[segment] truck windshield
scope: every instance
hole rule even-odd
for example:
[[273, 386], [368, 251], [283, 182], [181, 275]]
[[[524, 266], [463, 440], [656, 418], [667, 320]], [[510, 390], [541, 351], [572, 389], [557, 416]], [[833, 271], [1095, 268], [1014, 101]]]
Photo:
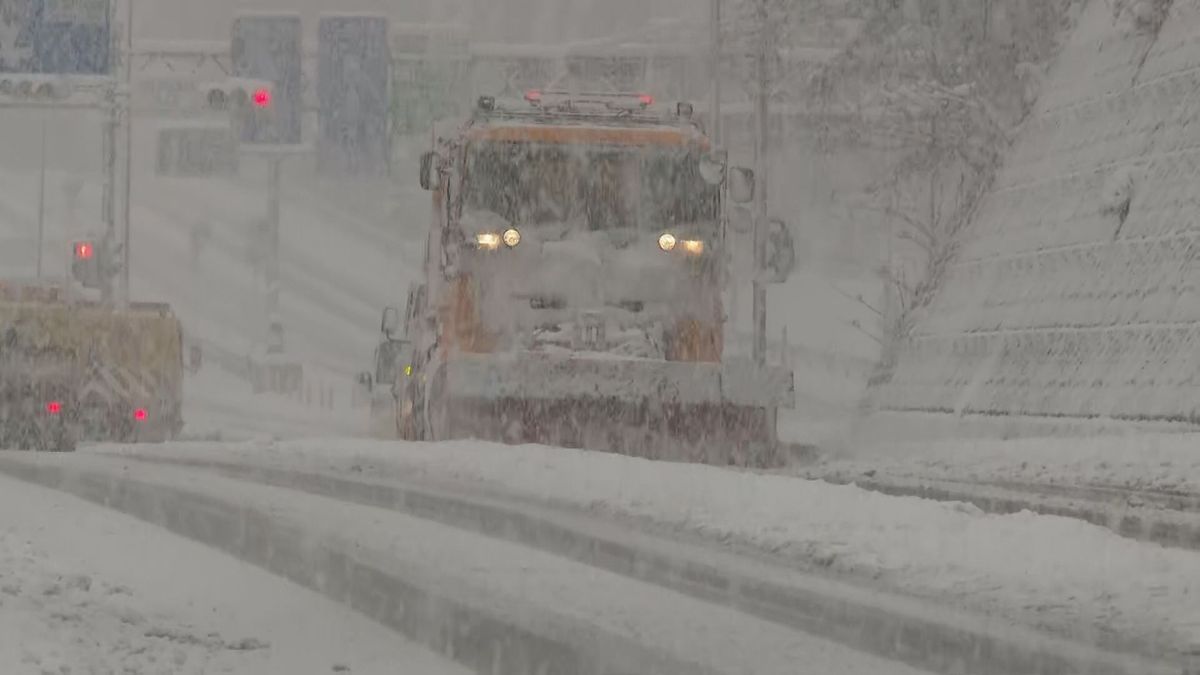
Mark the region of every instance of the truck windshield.
[[465, 199], [467, 209], [493, 211], [513, 223], [584, 223], [589, 230], [628, 228], [657, 228], [716, 220], [718, 205], [718, 190], [704, 182], [699, 172], [699, 153], [687, 149], [591, 147], [544, 144], [484, 142], [472, 145], [468, 150]]

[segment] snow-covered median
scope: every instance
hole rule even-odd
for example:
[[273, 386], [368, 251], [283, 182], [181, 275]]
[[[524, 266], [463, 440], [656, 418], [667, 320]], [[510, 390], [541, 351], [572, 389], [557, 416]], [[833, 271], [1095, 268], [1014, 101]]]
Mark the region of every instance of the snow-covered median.
[[1138, 543], [1080, 521], [1024, 513], [1005, 516], [985, 514], [973, 506], [885, 496], [850, 486], [836, 486], [784, 476], [764, 475], [543, 447], [507, 447], [476, 442], [436, 445], [339, 441], [225, 445], [180, 444], [161, 448], [104, 448], [108, 452], [131, 452], [256, 462], [307, 469], [345, 471], [367, 476], [464, 483], [486, 489], [673, 528], [718, 541], [752, 545], [803, 564], [888, 587], [1054, 629], [1057, 633], [1119, 645], [1123, 640], [1137, 641], [1143, 649], [1177, 650], [1200, 640], [1200, 554]]
[[251, 675], [290, 675], [294, 673], [386, 673], [405, 672], [459, 675], [465, 671], [339, 605], [260, 570], [153, 527], [63, 494], [0, 476], [0, 672], [6, 675], [88, 673], [227, 673]]
[[1104, 487], [1189, 494], [1200, 498], [1200, 434], [1124, 434], [1077, 438], [1042, 438], [878, 444], [815, 469], [823, 473], [864, 471], [885, 472], [892, 475], [936, 479], [1051, 486]]

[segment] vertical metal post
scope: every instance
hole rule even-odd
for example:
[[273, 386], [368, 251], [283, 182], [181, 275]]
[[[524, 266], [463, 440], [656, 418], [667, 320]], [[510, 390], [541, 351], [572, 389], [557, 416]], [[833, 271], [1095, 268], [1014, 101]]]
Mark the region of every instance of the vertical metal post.
[[768, 37], [770, 29], [766, 0], [758, 0], [757, 15], [760, 33], [756, 58], [756, 78], [757, 82], [756, 101], [756, 182], [755, 199], [756, 205], [753, 229], [754, 260], [753, 281], [753, 360], [760, 365], [765, 365], [766, 359], [767, 295], [762, 275], [765, 264], [765, 242], [764, 231], [768, 220], [767, 203], [768, 171], [767, 153], [769, 148], [768, 119], [768, 80], [767, 63]]
[[721, 34], [721, 0], [711, 0], [711, 57], [712, 99], [710, 103], [711, 137], [714, 146], [721, 146], [721, 53], [722, 49]]
[[266, 289], [267, 293], [266, 308], [268, 327], [278, 319], [280, 291], [280, 181], [282, 156], [267, 156], [268, 175], [267, 242]]
[[[115, 87], [109, 87], [106, 93], [106, 120], [103, 141], [104, 174], [105, 178], [102, 203], [103, 219], [105, 229], [102, 244], [107, 247], [116, 239], [116, 141], [119, 111]], [[101, 296], [104, 303], [111, 303], [113, 299], [112, 283], [107, 275], [101, 285]]]
[[123, 110], [124, 120], [125, 150], [123, 180], [122, 221], [123, 231], [122, 238], [123, 246], [121, 286], [121, 302], [127, 307], [131, 300], [130, 274], [131, 266], [131, 212], [133, 139], [132, 102], [132, 73], [134, 0], [126, 0], [125, 31], [125, 49], [123, 54], [124, 70], [123, 81], [124, 85]]
[[36, 274], [39, 281], [43, 276], [43, 262], [45, 211], [45, 205], [47, 150], [47, 129], [46, 114], [41, 115], [41, 139], [40, 164], [37, 246], [36, 267]]

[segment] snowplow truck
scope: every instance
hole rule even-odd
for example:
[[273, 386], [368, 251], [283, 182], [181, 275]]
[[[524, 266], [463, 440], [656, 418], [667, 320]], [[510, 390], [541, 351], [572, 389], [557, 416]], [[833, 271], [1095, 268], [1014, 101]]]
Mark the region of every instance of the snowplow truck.
[[0, 448], [51, 451], [73, 451], [78, 442], [162, 442], [175, 437], [182, 429], [182, 399], [183, 373], [181, 325], [166, 305], [135, 303], [119, 310], [93, 302], [69, 301], [63, 288], [0, 282]]
[[410, 289], [407, 311], [385, 310], [376, 373], [359, 376], [373, 389], [372, 424], [374, 435], [421, 440], [472, 438], [515, 444], [530, 443], [606, 451], [658, 459], [744, 466], [771, 466], [779, 460], [775, 411], [795, 404], [791, 371], [724, 359], [724, 292], [728, 277], [725, 232], [726, 201], [748, 202], [753, 196], [753, 173], [728, 166], [722, 154], [714, 152], [689, 103], [658, 107], [649, 96], [530, 91], [519, 101], [481, 97], [471, 119], [421, 157], [420, 183], [433, 194], [433, 218], [427, 244], [424, 280]]

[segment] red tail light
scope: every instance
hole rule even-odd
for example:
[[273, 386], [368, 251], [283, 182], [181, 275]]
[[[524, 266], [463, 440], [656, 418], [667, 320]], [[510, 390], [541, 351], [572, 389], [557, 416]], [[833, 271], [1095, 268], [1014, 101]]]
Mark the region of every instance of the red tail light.
[[639, 100], [642, 106], [646, 107], [650, 106], [654, 104], [655, 100], [653, 96], [649, 94], [643, 94], [639, 96]]
[[525, 101], [532, 103], [539, 103], [542, 99], [542, 94], [540, 90], [528, 90], [525, 94]]
[[59, 401], [51, 401], [46, 404], [46, 412], [51, 415], [59, 415], [62, 411], [62, 403]]
[[139, 408], [134, 411], [133, 416], [134, 419], [139, 422], [145, 421], [148, 417], [148, 411], [143, 408]]

